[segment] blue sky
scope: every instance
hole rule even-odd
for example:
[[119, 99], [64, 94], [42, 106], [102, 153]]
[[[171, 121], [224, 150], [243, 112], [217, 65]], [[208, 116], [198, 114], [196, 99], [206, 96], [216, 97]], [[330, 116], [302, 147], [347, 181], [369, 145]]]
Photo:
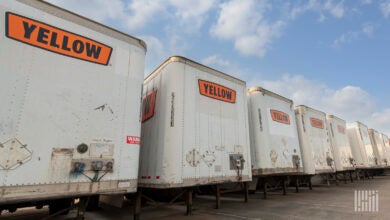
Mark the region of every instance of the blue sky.
[[148, 48], [145, 71], [145, 76], [171, 55], [182, 55], [247, 81], [248, 86], [259, 85], [292, 99], [298, 104], [304, 104], [351, 121], [359, 120], [373, 128], [390, 135], [390, 105], [388, 100], [390, 77], [390, 0], [311, 0], [307, 1], [267, 0], [112, 0], [49, 0], [49, 2], [105, 24], [142, 39], [147, 43]]

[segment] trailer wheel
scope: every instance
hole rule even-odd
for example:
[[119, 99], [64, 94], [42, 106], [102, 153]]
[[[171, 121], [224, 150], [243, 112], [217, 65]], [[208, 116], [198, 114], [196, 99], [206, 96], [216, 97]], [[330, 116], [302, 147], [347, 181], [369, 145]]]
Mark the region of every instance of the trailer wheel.
[[49, 205], [49, 214], [52, 215], [56, 213], [63, 215], [67, 215], [71, 206], [73, 200], [71, 199], [60, 199], [62, 200], [58, 200], [52, 201]]

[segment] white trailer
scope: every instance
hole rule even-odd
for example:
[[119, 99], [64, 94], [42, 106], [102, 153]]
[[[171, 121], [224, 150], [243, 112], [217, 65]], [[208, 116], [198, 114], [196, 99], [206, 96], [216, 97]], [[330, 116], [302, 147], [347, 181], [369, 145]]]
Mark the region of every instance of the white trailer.
[[[35, 201], [43, 203], [50, 200], [98, 194], [120, 194], [136, 192], [138, 175], [140, 135], [141, 129], [140, 106], [146, 46], [143, 41], [42, 1], [32, 0], [1, 0], [0, 5], [0, 36], [0, 92], [1, 96], [0, 121], [0, 206]], [[54, 202], [53, 207], [59, 204]]]
[[386, 160], [386, 156], [384, 142], [382, 138], [382, 135], [378, 131], [373, 129], [369, 129], [368, 131], [369, 133], [371, 144], [373, 148], [374, 153], [376, 162], [378, 166], [386, 166], [387, 161]]
[[355, 170], [355, 163], [352, 154], [351, 148], [348, 137], [346, 127], [346, 123], [344, 120], [337, 117], [333, 115], [328, 115], [327, 113], [326, 118], [327, 124], [330, 131], [330, 137], [336, 171], [340, 172], [342, 171]]
[[142, 141], [139, 186], [149, 188], [179, 188], [200, 185], [219, 184], [217, 183], [251, 181], [250, 147], [246, 93], [246, 83], [223, 73], [200, 64], [183, 57], [174, 56], [169, 58], [147, 77], [144, 82], [142, 114]]
[[257, 175], [298, 174], [303, 172], [301, 159], [301, 155], [293, 105], [293, 101], [260, 87], [254, 87], [247, 90], [249, 117], [249, 121], [251, 148], [252, 175]]
[[361, 122], [355, 121], [357, 122], [347, 123], [347, 132], [349, 139], [353, 156], [355, 160], [357, 168], [371, 168], [376, 166], [374, 153], [373, 148], [371, 144], [367, 126]]
[[390, 140], [387, 135], [386, 135], [382, 133], [382, 138], [384, 143], [384, 147], [385, 157], [384, 157], [386, 161], [385, 164], [386, 166], [390, 166]]
[[300, 143], [303, 163], [304, 171], [305, 173], [310, 175], [326, 173], [334, 173], [335, 171], [334, 162], [330, 140], [328, 131], [326, 123], [326, 115], [325, 113], [303, 105], [295, 106], [295, 112]]

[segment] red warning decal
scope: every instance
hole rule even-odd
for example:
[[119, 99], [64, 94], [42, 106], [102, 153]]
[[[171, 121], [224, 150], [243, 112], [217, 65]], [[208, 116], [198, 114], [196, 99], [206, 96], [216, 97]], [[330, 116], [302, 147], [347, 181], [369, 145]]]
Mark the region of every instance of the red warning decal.
[[126, 141], [127, 144], [139, 144], [141, 143], [140, 138], [141, 137], [135, 136], [127, 136]]

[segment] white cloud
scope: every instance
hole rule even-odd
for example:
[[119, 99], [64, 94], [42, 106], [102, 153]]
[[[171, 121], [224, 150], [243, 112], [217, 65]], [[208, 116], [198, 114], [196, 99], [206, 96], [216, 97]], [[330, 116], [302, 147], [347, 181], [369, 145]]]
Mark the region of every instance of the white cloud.
[[67, 1], [59, 0], [46, 0], [46, 1], [77, 13], [97, 21], [101, 22], [105, 20], [112, 19], [120, 19], [127, 16], [124, 10], [126, 6], [123, 1], [119, 0], [113, 0], [109, 1], [101, 0], [65, 0]]
[[291, 76], [287, 74], [278, 80], [258, 80], [256, 79], [249, 82], [248, 85], [251, 86], [259, 85], [265, 88], [290, 98], [293, 99], [296, 105], [300, 104], [311, 105], [318, 108], [322, 107], [317, 105], [319, 100], [322, 100], [331, 93], [331, 90], [325, 85], [323, 83], [312, 80], [308, 80], [303, 77], [299, 75]]
[[304, 4], [298, 4], [296, 5], [291, 9], [289, 18], [293, 20], [295, 19], [302, 14], [306, 13], [307, 12], [315, 12], [319, 14], [319, 18], [317, 19], [319, 22], [323, 22], [326, 18], [325, 14], [327, 13], [336, 18], [340, 18], [344, 17], [346, 9], [345, 10], [344, 2], [342, 1], [326, 0], [328, 1], [313, 0], [311, 0]]
[[187, 1], [179, 0], [170, 0], [170, 2], [174, 7], [177, 11], [175, 13], [180, 23], [183, 27], [187, 27], [187, 29], [194, 31], [198, 30], [202, 26], [205, 21], [207, 17], [207, 13], [215, 6], [216, 0], [201, 0], [203, 1], [195, 0], [185, 0]]
[[203, 59], [201, 62], [206, 65], [217, 65], [223, 67], [227, 67], [232, 64], [227, 60], [225, 60], [221, 58], [217, 55], [214, 54], [214, 55], [209, 56]]
[[363, 24], [362, 32], [367, 35], [371, 35], [374, 31], [375, 28], [373, 24], [368, 23], [364, 23], [366, 24]]
[[388, 108], [377, 112], [375, 112], [371, 115], [371, 119], [370, 124], [375, 129], [381, 132], [387, 134], [385, 135], [390, 136], [390, 128], [389, 130], [390, 122], [390, 108]]
[[373, 98], [365, 91], [359, 87], [351, 86], [346, 86], [338, 90], [333, 91], [330, 96], [324, 97], [323, 104], [328, 105], [332, 108], [334, 113], [339, 112], [349, 115], [356, 119], [365, 118], [371, 113], [375, 111], [375, 103]]
[[323, 9], [324, 7], [324, 9], [329, 11], [334, 17], [338, 18], [342, 18], [344, 15], [344, 10], [345, 12], [344, 5], [343, 1], [337, 2], [339, 3], [335, 3], [331, 0], [327, 0], [329, 1], [325, 2]]
[[158, 65], [164, 61], [163, 59], [167, 58], [169, 56], [167, 52], [167, 48], [165, 48], [162, 42], [157, 38], [153, 36], [141, 36], [140, 38], [144, 40], [146, 43], [148, 47], [148, 52], [146, 53], [145, 68], [145, 76], [146, 76], [152, 72]]
[[234, 41], [235, 49], [244, 55], [254, 55], [262, 58], [270, 47], [272, 40], [279, 36], [280, 36], [282, 27], [284, 26], [284, 22], [280, 21], [277, 21], [273, 23], [268, 22], [264, 17], [265, 12], [270, 9], [270, 5], [265, 1], [243, 0], [232, 0], [220, 5], [220, 11], [217, 23], [213, 25], [210, 31], [212, 35], [216, 36], [217, 38]]
[[374, 25], [370, 23], [365, 23], [364, 25], [363, 23], [361, 30], [357, 31], [350, 31], [342, 34], [337, 38], [334, 41], [332, 46], [336, 48], [338, 48], [343, 44], [352, 42], [352, 41], [357, 39], [364, 35], [369, 37], [372, 36], [373, 33], [375, 29], [375, 25]]
[[[132, 0], [128, 1], [122, 0], [65, 0], [47, 0], [47, 1], [93, 19], [102, 23], [111, 22], [116, 24], [120, 27], [124, 28], [129, 31], [133, 31], [141, 29], [151, 24], [163, 20], [167, 20], [167, 23], [178, 25], [192, 31], [197, 31], [204, 23], [207, 17], [207, 13], [214, 7], [217, 0], [201, 0], [203, 1], [190, 0], [186, 1], [176, 0], [165, 1], [161, 0]], [[172, 15], [169, 13], [173, 11]]]
[[[126, 18], [125, 23], [128, 29], [133, 30], [138, 29], [143, 27], [147, 24], [153, 21], [159, 21], [156, 18], [157, 13], [160, 18], [162, 18], [162, 14], [165, 10], [165, 8], [164, 1], [158, 0], [132, 0], [132, 1], [128, 3], [127, 7], [130, 13], [128, 14], [131, 14], [124, 18]], [[110, 1], [106, 1], [110, 3], [112, 2]]]
[[372, 3], [372, 0], [361, 0], [361, 2], [363, 5], [367, 5]]
[[375, 98], [366, 91], [359, 87], [348, 85], [339, 89], [334, 89], [323, 83], [313, 80], [307, 79], [303, 76], [297, 75], [292, 76], [288, 75], [284, 75], [280, 80], [268, 80], [254, 79], [248, 82], [248, 86], [261, 86], [269, 90], [294, 100], [294, 105], [305, 105], [325, 112], [329, 114], [333, 114], [350, 122], [358, 120], [379, 131], [390, 134], [390, 109], [379, 109]]
[[296, 6], [291, 9], [290, 15], [290, 19], [294, 19], [298, 17], [300, 15], [308, 11], [319, 11], [321, 7], [320, 2], [319, 2], [316, 0], [311, 0], [306, 4], [304, 4]]
[[390, 16], [390, 0], [389, 0], [382, 2], [380, 5], [380, 9], [384, 17], [387, 18]]
[[328, 18], [326, 17], [322, 12], [317, 20], [318, 21], [322, 23], [323, 22]]
[[49, 2], [77, 13], [102, 23], [114, 23], [118, 27], [124, 28], [128, 31], [133, 31], [142, 28], [146, 25], [154, 21], [156, 21], [155, 16], [159, 12], [160, 18], [165, 9], [164, 2], [161, 0], [133, 0], [128, 3], [122, 0], [68, 0], [46, 0]]

